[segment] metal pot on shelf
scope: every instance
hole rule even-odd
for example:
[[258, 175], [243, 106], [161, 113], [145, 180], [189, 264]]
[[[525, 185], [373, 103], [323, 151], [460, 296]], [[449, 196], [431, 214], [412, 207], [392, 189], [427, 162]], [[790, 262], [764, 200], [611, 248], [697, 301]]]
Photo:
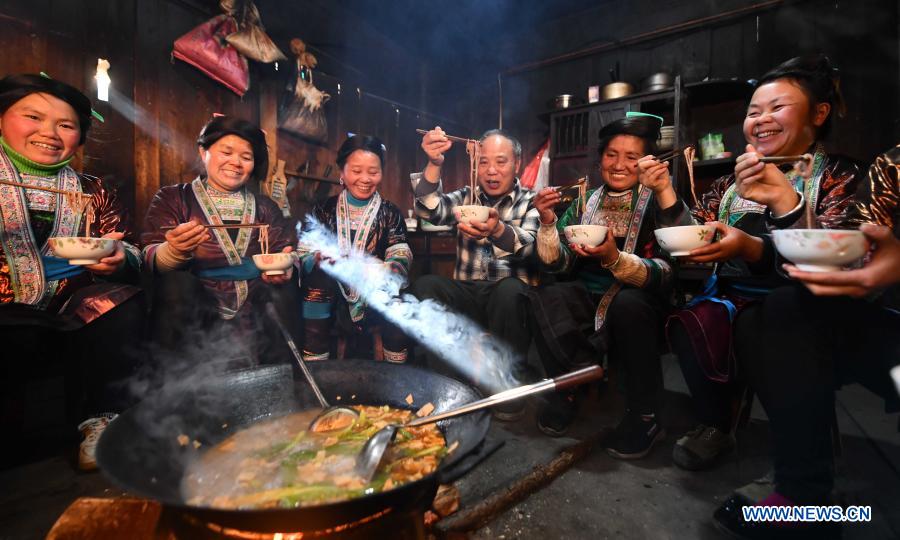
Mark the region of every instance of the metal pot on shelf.
[[617, 61], [615, 69], [610, 69], [609, 74], [612, 82], [604, 86], [601, 90], [601, 99], [606, 100], [615, 99], [627, 96], [633, 93], [634, 89], [631, 84], [620, 80], [620, 75], [619, 64]]
[[548, 102], [548, 108], [557, 110], [564, 109], [581, 104], [582, 100], [570, 94], [561, 94], [556, 96]]
[[642, 91], [657, 91], [666, 89], [672, 87], [674, 83], [673, 75], [665, 72], [658, 72], [649, 76], [642, 81]]

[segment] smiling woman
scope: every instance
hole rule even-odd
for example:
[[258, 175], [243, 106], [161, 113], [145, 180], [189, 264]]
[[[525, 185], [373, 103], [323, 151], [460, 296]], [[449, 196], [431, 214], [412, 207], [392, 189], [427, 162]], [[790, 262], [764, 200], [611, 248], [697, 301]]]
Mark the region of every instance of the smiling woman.
[[256, 326], [271, 329], [271, 325], [263, 324], [263, 306], [270, 301], [275, 303], [283, 320], [294, 330], [297, 320], [291, 305], [296, 303], [296, 285], [291, 279], [292, 270], [276, 275], [260, 274], [251, 257], [261, 253], [260, 236], [262, 228], [245, 225], [267, 225], [269, 247], [276, 252], [291, 253], [296, 236], [293, 226], [271, 200], [249, 189], [249, 183], [264, 179], [268, 171], [268, 160], [264, 134], [257, 126], [241, 119], [217, 115], [203, 127], [197, 141], [203, 172], [191, 182], [164, 187], [156, 194], [147, 213], [145, 231], [142, 236], [144, 261], [154, 270], [155, 298], [152, 319], [154, 337], [164, 349], [181, 352], [196, 343], [198, 336], [205, 340], [219, 331], [229, 353], [252, 363], [270, 358], [274, 350], [285, 352], [279, 336], [273, 330], [256, 348], [246, 343], [254, 334], [245, 335], [240, 329]]
[[[341, 170], [341, 183], [346, 188], [338, 195], [330, 198], [313, 209], [312, 215], [328, 229], [335, 232], [342, 252], [368, 255], [376, 258], [372, 265], [382, 266], [406, 279], [412, 259], [412, 253], [406, 241], [406, 225], [399, 208], [389, 201], [382, 199], [377, 188], [382, 182], [386, 148], [378, 138], [372, 136], [350, 135], [338, 150], [336, 163]], [[383, 359], [398, 363], [405, 362], [407, 357], [406, 338], [402, 331], [386, 321], [375, 311], [367, 308], [359, 293], [338, 283], [321, 269], [320, 265], [330, 263], [308, 246], [302, 244], [297, 248], [301, 256], [303, 273], [304, 360], [323, 360], [329, 357], [329, 334], [335, 318], [343, 335], [359, 334], [364, 328], [380, 327], [384, 342]], [[375, 355], [377, 360], [382, 353], [376, 350]]]
[[[762, 76], [748, 104], [743, 129], [747, 144], [745, 153], [738, 157], [734, 174], [718, 179], [692, 211], [673, 195], [667, 173], [654, 159], [641, 160], [642, 181], [652, 185], [661, 202], [667, 191], [673, 202], [661, 210], [663, 226], [709, 223], [718, 230], [718, 240], [689, 252], [688, 261], [717, 264], [717, 274], [702, 295], [671, 318], [667, 327], [670, 344], [679, 359], [702, 425], [678, 441], [672, 455], [676, 464], [687, 469], [707, 468], [718, 456], [732, 448], [730, 403], [744, 388], [735, 377], [734, 361], [749, 352], [732, 348], [733, 340], [753, 339], [746, 329], [761, 300], [786, 281], [777, 271], [776, 256], [769, 233], [770, 229], [804, 226], [805, 205], [810, 205], [814, 222], [805, 225], [811, 228], [857, 228], [860, 222], [850, 214], [858, 184], [863, 177], [857, 164], [846, 158], [825, 153], [821, 141], [829, 131], [833, 114], [844, 111], [836, 70], [825, 55], [789, 59]], [[789, 164], [781, 166], [763, 162], [760, 158], [804, 154], [814, 154], [811, 178], [806, 181]]]
[[[103, 412], [120, 410], [128, 404], [121, 392], [105, 383], [128, 374], [130, 367], [124, 344], [139, 340], [143, 308], [137, 287], [140, 265], [139, 251], [133, 246], [126, 216], [115, 194], [99, 179], [78, 173], [68, 165], [84, 141], [91, 126], [91, 103], [85, 95], [67, 84], [38, 75], [11, 75], [0, 80], [0, 247], [0, 342], [4, 343], [3, 382], [14, 386], [4, 386], [0, 394], [14, 401], [4, 403], [4, 410], [12, 410], [25, 377], [19, 370], [26, 358], [41, 358], [49, 372], [54, 357], [64, 361], [79, 376], [67, 378], [67, 390], [76, 404], [83, 401], [77, 379], [89, 380], [85, 410], [69, 410], [70, 416], [93, 417], [82, 424], [86, 437], [78, 464], [87, 469], [94, 467], [93, 445], [111, 415]], [[106, 257], [62, 259], [51, 247], [62, 245], [103, 246]], [[47, 343], [59, 344], [59, 350], [40, 350]], [[74, 203], [90, 201], [89, 207]], [[8, 450], [2, 450], [5, 464]], [[15, 430], [11, 436], [21, 439]]]

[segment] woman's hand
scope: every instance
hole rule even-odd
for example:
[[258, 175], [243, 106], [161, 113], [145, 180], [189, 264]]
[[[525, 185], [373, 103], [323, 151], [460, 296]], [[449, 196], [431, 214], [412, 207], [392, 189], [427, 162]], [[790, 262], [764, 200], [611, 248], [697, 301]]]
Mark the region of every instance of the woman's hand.
[[[284, 274], [276, 275], [268, 275], [264, 272], [261, 273], [262, 280], [266, 283], [274, 285], [280, 285], [286, 283], [291, 279], [293, 270], [293, 265], [286, 269]], [[293, 246], [287, 246], [281, 250], [284, 253], [289, 253], [293, 251]]]
[[449, 140], [443, 130], [438, 126], [423, 135], [421, 146], [429, 159], [429, 163], [439, 168], [444, 163], [444, 154], [452, 147], [452, 141]]
[[95, 274], [103, 276], [111, 275], [120, 269], [125, 261], [125, 252], [121, 242], [125, 235], [120, 232], [112, 232], [104, 235], [101, 237], [116, 240], [116, 247], [114, 252], [109, 256], [100, 259], [99, 263], [91, 265], [86, 265], [85, 269]]
[[314, 258], [314, 267], [319, 267], [322, 263], [326, 263], [332, 265], [335, 263], [334, 259], [330, 257], [323, 255], [321, 252], [317, 251], [312, 254]]
[[608, 229], [606, 237], [603, 242], [595, 247], [589, 247], [582, 244], [570, 244], [570, 249], [576, 254], [581, 257], [598, 259], [603, 266], [609, 266], [616, 262], [619, 256], [619, 250], [611, 229]]
[[687, 261], [699, 263], [715, 262], [719, 263], [738, 258], [751, 262], [756, 262], [762, 257], [763, 247], [762, 239], [750, 235], [734, 227], [717, 221], [706, 223], [714, 226], [720, 238], [705, 246], [691, 250], [686, 258]]
[[556, 188], [546, 187], [540, 191], [533, 201], [534, 207], [539, 211], [541, 224], [550, 225], [556, 221], [556, 215], [554, 211], [555, 206], [561, 201], [561, 195]]
[[495, 208], [491, 208], [486, 222], [480, 222], [472, 220], [468, 224], [460, 222], [457, 225], [458, 230], [470, 237], [476, 239], [484, 239], [490, 237], [496, 238], [502, 235], [505, 229], [505, 224], [500, 221], [498, 212]]
[[863, 297], [874, 291], [900, 282], [900, 239], [896, 238], [889, 227], [864, 223], [860, 228], [870, 242], [874, 243], [875, 247], [871, 260], [863, 268], [845, 271], [827, 272], [811, 272], [801, 271], [789, 263], [783, 266], [791, 277], [800, 281], [814, 294], [822, 296], [842, 296]]
[[742, 198], [756, 202], [767, 207], [775, 216], [783, 216], [792, 210], [799, 202], [799, 195], [783, 173], [774, 164], [767, 164], [760, 161], [761, 155], [757, 153], [754, 147], [748, 144], [745, 148], [746, 152], [737, 158], [735, 169], [735, 179], [737, 192]]
[[207, 229], [197, 221], [192, 220], [188, 222], [180, 224], [173, 229], [166, 232], [165, 237], [170, 249], [174, 250], [178, 254], [184, 257], [190, 256], [197, 248], [201, 244], [211, 238]]
[[639, 183], [650, 189], [656, 194], [672, 187], [671, 178], [668, 168], [670, 162], [659, 162], [654, 155], [645, 155], [637, 161]]

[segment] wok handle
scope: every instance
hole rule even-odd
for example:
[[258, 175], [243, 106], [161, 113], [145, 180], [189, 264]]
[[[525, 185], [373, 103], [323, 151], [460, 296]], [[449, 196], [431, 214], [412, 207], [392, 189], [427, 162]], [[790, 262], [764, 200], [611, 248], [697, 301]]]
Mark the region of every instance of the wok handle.
[[566, 389], [599, 379], [603, 376], [604, 372], [603, 368], [598, 365], [595, 365], [572, 372], [553, 379], [556, 390], [562, 390]]

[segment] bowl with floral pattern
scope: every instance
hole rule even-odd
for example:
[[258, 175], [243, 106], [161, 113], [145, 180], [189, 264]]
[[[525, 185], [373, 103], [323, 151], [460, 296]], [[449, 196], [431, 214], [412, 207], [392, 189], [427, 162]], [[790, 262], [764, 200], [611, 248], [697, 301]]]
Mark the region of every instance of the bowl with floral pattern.
[[479, 205], [459, 205], [454, 208], [454, 214], [458, 222], [468, 224], [473, 221], [483, 223], [487, 221], [490, 213], [490, 207]]
[[571, 245], [583, 245], [589, 247], [595, 247], [603, 242], [607, 235], [608, 227], [603, 225], [578, 224], [564, 227], [564, 232], [567, 242]]
[[778, 253], [804, 271], [817, 272], [836, 271], [848, 266], [862, 258], [867, 253], [867, 243], [862, 232], [857, 230], [819, 229], [784, 229], [773, 231], [773, 240]]
[[106, 238], [84, 237], [51, 237], [48, 241], [50, 247], [56, 256], [65, 259], [72, 265], [91, 265], [98, 264], [102, 258], [107, 257], [115, 251], [117, 240]]
[[256, 254], [252, 256], [253, 261], [258, 269], [268, 275], [281, 275], [285, 274], [286, 270], [291, 267], [295, 259], [293, 253], [289, 252], [278, 252], [280, 253]]
[[715, 227], [711, 225], [690, 225], [684, 226], [668, 227], [656, 229], [654, 233], [660, 246], [672, 256], [676, 257], [689, 255], [690, 251], [702, 247], [711, 243], [715, 236]]

